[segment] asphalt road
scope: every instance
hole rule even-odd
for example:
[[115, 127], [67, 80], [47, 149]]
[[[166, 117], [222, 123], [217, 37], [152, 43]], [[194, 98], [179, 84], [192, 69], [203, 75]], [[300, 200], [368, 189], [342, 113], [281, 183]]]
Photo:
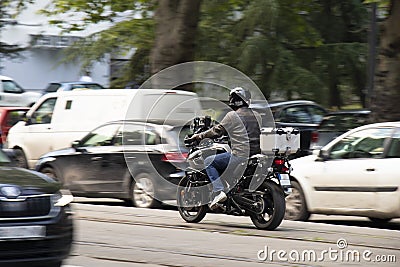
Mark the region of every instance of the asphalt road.
[[313, 216], [311, 222], [302, 222], [284, 221], [276, 231], [262, 231], [255, 228], [249, 218], [214, 214], [208, 214], [204, 220], [197, 224], [188, 224], [181, 219], [177, 211], [172, 208], [166, 209], [140, 209], [123, 206], [122, 202], [105, 200], [105, 201], [80, 200], [78, 203], [74, 203], [76, 232], [73, 253], [64, 263], [63, 267], [88, 267], [163, 266], [260, 266], [264, 265], [275, 266], [397, 266], [400, 259], [400, 219], [386, 225], [377, 226], [363, 218], [330, 216]]

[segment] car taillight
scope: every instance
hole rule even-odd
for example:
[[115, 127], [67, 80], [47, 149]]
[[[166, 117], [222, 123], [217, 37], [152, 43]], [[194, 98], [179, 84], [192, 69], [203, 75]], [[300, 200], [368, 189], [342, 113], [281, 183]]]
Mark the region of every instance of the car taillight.
[[169, 153], [165, 153], [162, 157], [161, 160], [167, 162], [185, 162], [188, 155], [188, 153], [172, 152], [167, 152]]
[[311, 142], [313, 143], [317, 143], [318, 141], [318, 133], [319, 132], [315, 131], [311, 133]]

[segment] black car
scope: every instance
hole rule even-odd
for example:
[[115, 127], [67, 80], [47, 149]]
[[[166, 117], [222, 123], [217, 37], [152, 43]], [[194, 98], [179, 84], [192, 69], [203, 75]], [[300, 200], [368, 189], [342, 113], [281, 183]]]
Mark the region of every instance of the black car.
[[0, 266], [27, 266], [41, 264], [37, 266], [59, 267], [64, 259], [69, 255], [71, 249], [73, 237], [73, 227], [72, 214], [69, 203], [73, 200], [72, 195], [66, 190], [61, 189], [61, 184], [43, 174], [33, 171], [9, 166], [10, 162], [6, 155], [0, 150]]
[[292, 127], [300, 130], [300, 150], [294, 157], [304, 156], [310, 154], [311, 151], [310, 146], [312, 138], [312, 134], [318, 127], [322, 119], [328, 112], [324, 108], [312, 101], [302, 100], [294, 100], [290, 101], [268, 102], [268, 106], [265, 101], [263, 102], [254, 102], [250, 107], [262, 115], [267, 117], [265, 113], [268, 107], [270, 109], [274, 118], [276, 127]]
[[182, 142], [190, 127], [180, 122], [169, 122], [165, 124], [161, 122], [115, 121], [100, 126], [89, 133], [82, 139], [73, 143], [72, 147], [48, 153], [40, 157], [35, 169], [57, 179], [76, 196], [91, 197], [108, 197], [122, 199], [138, 207], [156, 207], [163, 201], [176, 199], [176, 186], [184, 174], [183, 170], [186, 166], [187, 149]]
[[369, 110], [343, 110], [341, 111], [331, 112], [325, 115], [317, 129], [313, 132], [312, 137], [311, 149], [319, 149], [321, 148], [337, 137], [351, 129], [367, 124], [368, 124], [369, 120], [369, 114], [372, 112]]

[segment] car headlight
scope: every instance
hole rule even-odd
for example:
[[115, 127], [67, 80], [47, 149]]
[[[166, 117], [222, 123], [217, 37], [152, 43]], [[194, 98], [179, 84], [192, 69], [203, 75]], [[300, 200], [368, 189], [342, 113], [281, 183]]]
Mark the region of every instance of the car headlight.
[[52, 196], [52, 201], [54, 205], [54, 206], [61, 207], [65, 206], [72, 202], [73, 200], [73, 196], [71, 192], [69, 190], [65, 189], [62, 189]]

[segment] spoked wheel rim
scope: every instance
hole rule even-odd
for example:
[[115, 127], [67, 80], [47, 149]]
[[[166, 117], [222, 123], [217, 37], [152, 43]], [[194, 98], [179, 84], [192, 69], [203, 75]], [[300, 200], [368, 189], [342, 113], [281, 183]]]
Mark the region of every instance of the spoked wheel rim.
[[250, 217], [254, 224], [258, 229], [269, 230], [273, 230], [277, 228], [281, 223], [284, 217], [285, 211], [285, 200], [284, 193], [280, 186], [276, 184], [271, 182], [266, 183], [265, 193], [262, 197], [265, 203], [264, 210], [259, 214], [251, 214]]
[[292, 220], [297, 218], [301, 212], [302, 206], [303, 205], [300, 191], [296, 188], [292, 187], [292, 191], [288, 197], [287, 195], [286, 202], [286, 208], [285, 219]]
[[133, 198], [136, 206], [139, 207], [151, 207], [154, 202], [155, 190], [153, 181], [148, 177], [138, 177], [135, 179], [135, 183], [133, 187]]
[[189, 187], [191, 192], [188, 192], [188, 183], [189, 185], [188, 179], [185, 177], [180, 181], [177, 193], [177, 198], [178, 210], [182, 218], [186, 221], [192, 223], [197, 223], [201, 221], [205, 216], [207, 212], [207, 206], [202, 204], [201, 192], [195, 187]]
[[200, 202], [196, 203], [195, 201], [189, 201], [192, 200], [186, 197], [187, 196], [185, 188], [181, 188], [179, 192], [178, 204], [179, 208], [184, 215], [188, 217], [193, 217], [197, 216], [200, 211], [202, 206]]
[[273, 200], [271, 197], [269, 202], [265, 198], [261, 197], [257, 200], [259, 201], [262, 201], [262, 211], [258, 214], [256, 216], [260, 222], [261, 221], [262, 223], [266, 223], [268, 222], [272, 219], [274, 211], [274, 205]]

